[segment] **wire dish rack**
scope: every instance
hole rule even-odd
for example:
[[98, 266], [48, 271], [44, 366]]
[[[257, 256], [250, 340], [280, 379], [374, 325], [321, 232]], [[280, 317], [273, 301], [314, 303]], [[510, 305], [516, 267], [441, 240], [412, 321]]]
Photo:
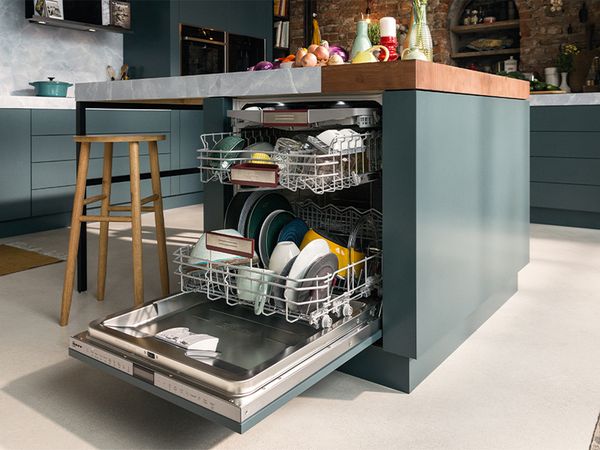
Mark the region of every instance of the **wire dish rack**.
[[341, 208], [331, 205], [322, 207], [309, 200], [294, 206], [296, 215], [301, 218], [311, 227], [327, 233], [330, 238], [338, 240], [344, 239], [354, 243], [354, 247], [361, 249], [363, 257], [322, 275], [309, 278], [292, 278], [272, 273], [267, 273], [251, 259], [237, 259], [226, 262], [218, 262], [193, 257], [191, 253], [193, 246], [180, 247], [175, 253], [176, 273], [180, 278], [182, 292], [202, 292], [211, 300], [225, 300], [228, 305], [244, 305], [254, 309], [255, 314], [267, 316], [277, 314], [284, 316], [288, 322], [304, 321], [316, 328], [329, 328], [335, 318], [352, 316], [351, 301], [380, 294], [382, 282], [381, 274], [382, 260], [381, 242], [382, 214], [376, 210], [361, 211], [353, 207]]
[[[231, 168], [236, 165], [247, 163], [273, 163], [279, 166], [279, 185], [292, 191], [309, 190], [317, 194], [341, 190], [367, 182], [374, 178], [381, 167], [380, 151], [381, 147], [381, 131], [377, 130], [346, 136], [337, 137], [328, 145], [319, 142], [314, 136], [304, 135], [313, 146], [311, 150], [288, 151], [282, 146], [276, 145], [279, 137], [297, 137], [298, 133], [270, 128], [245, 129], [240, 133], [214, 133], [201, 135], [202, 148], [198, 149], [199, 168], [202, 182], [218, 181], [225, 184], [231, 184]], [[268, 142], [276, 147], [273, 151], [258, 150], [228, 151], [215, 150], [216, 144], [227, 136], [237, 136], [245, 139], [247, 146], [260, 142]], [[261, 159], [256, 159], [259, 152]]]

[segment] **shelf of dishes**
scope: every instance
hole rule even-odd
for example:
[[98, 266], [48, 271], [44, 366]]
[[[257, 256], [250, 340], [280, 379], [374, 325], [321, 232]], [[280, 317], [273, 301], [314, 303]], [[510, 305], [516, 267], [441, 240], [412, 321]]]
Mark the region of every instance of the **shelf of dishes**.
[[315, 135], [307, 133], [297, 133], [271, 128], [246, 129], [239, 133], [215, 133], [201, 135], [202, 148], [198, 150], [198, 156], [200, 173], [202, 182], [218, 181], [222, 183], [253, 187], [283, 187], [292, 191], [309, 190], [317, 194], [337, 191], [359, 185], [374, 179], [381, 167], [381, 130], [376, 130], [360, 133], [352, 129], [329, 129]]
[[223, 230], [203, 234], [195, 245], [180, 248], [174, 253], [183, 292], [203, 292], [210, 300], [225, 300], [228, 305], [243, 305], [253, 308], [256, 315], [282, 314], [288, 322], [303, 321], [317, 328], [327, 329], [339, 318], [352, 315], [351, 301], [366, 297], [379, 296], [382, 284], [381, 274], [382, 258], [381, 240], [382, 232], [382, 214], [374, 209], [362, 211], [353, 207], [339, 208], [333, 205], [319, 206], [310, 200], [292, 206], [284, 196], [274, 192], [239, 192], [228, 206]]

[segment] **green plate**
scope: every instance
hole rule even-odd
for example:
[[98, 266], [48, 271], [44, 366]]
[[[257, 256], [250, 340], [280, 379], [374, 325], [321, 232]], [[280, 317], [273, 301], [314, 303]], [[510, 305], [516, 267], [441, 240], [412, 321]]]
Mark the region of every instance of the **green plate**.
[[295, 218], [294, 214], [285, 210], [275, 210], [264, 221], [259, 234], [259, 242], [258, 249], [259, 255], [265, 267], [267, 267], [270, 260], [270, 256], [273, 252], [277, 244], [279, 233], [284, 226]]
[[292, 208], [288, 200], [280, 194], [272, 192], [261, 197], [254, 205], [250, 213], [247, 224], [245, 236], [255, 240], [255, 247], [258, 243], [260, 229], [266, 217], [272, 212], [278, 209], [286, 210], [291, 212]]

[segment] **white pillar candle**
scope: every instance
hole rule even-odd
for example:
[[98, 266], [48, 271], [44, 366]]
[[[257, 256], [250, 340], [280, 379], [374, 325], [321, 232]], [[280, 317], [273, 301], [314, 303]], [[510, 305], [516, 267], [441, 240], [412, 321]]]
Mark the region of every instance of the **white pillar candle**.
[[380, 28], [380, 32], [381, 36], [387, 36], [396, 37], [396, 22], [395, 18], [391, 17], [384, 17], [379, 20]]

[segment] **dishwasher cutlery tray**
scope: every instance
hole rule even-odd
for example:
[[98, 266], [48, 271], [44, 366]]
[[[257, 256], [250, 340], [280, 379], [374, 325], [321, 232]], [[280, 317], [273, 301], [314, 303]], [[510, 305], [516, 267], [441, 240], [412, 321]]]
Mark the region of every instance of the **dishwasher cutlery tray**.
[[[244, 305], [254, 309], [255, 314], [268, 316], [274, 314], [283, 315], [288, 322], [304, 321], [316, 328], [329, 328], [333, 322], [333, 318], [352, 316], [351, 301], [380, 294], [382, 258], [381, 244], [382, 216], [377, 210], [360, 211], [353, 207], [339, 208], [332, 205], [321, 207], [309, 200], [295, 206], [296, 215], [301, 218], [312, 228], [316, 228], [335, 238], [348, 240], [351, 236], [354, 243], [360, 244], [365, 257], [351, 262], [332, 273], [312, 278], [291, 278], [273, 274], [261, 279], [262, 270], [252, 259], [239, 259], [232, 262], [217, 262], [191, 257], [192, 246], [181, 247], [175, 253], [176, 273], [180, 278], [182, 292], [202, 292], [211, 300], [224, 300], [229, 306]], [[238, 281], [253, 279], [251, 286], [256, 287], [254, 292], [238, 289]]]
[[[216, 144], [227, 136], [237, 136], [245, 139], [245, 147], [260, 142], [267, 142], [275, 146], [278, 138], [283, 137], [292, 138], [299, 133], [271, 128], [245, 129], [238, 133], [213, 133], [201, 135], [202, 148], [198, 149], [198, 156], [201, 182], [217, 181], [226, 184], [236, 184], [231, 175], [232, 168], [253, 165], [259, 170], [268, 163], [276, 165], [278, 172], [277, 184], [292, 191], [309, 190], [317, 194], [337, 191], [359, 185], [374, 179], [381, 166], [381, 130], [373, 130], [349, 136], [336, 137], [329, 145], [322, 144], [308, 152], [286, 152], [275, 149], [271, 151], [255, 150], [235, 150], [229, 151], [215, 150]], [[314, 143], [318, 141], [313, 135], [303, 134]]]

